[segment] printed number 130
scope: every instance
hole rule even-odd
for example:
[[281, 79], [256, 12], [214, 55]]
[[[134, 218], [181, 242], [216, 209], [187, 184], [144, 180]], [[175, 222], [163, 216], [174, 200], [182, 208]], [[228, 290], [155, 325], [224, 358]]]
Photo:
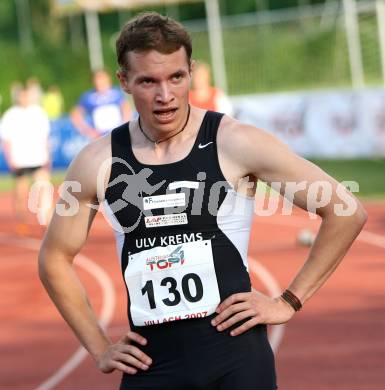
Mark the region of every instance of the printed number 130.
[[[183, 276], [181, 283], [182, 288], [182, 292], [186, 300], [190, 302], [196, 302], [202, 299], [203, 295], [203, 287], [202, 282], [200, 278], [196, 273], [190, 273]], [[167, 298], [163, 299], [162, 301], [165, 305], [170, 306], [174, 306], [179, 304], [181, 300], [181, 294], [177, 288], [177, 281], [172, 277], [167, 277], [161, 280], [160, 286], [165, 286], [169, 285], [169, 293], [173, 295], [173, 299]], [[148, 294], [149, 305], [151, 309], [155, 309], [156, 307], [154, 289], [152, 280], [146, 281], [146, 283], [142, 289], [141, 288], [142, 295]], [[190, 280], [194, 281], [196, 293], [193, 295], [190, 290], [189, 283]]]

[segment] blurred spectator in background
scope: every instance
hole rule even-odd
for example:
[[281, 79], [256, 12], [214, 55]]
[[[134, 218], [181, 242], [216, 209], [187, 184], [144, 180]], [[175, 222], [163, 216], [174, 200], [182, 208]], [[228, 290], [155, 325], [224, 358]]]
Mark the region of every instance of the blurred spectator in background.
[[23, 89], [23, 85], [19, 81], [15, 81], [14, 83], [13, 81], [10, 87], [10, 93], [11, 101], [12, 105], [17, 105], [18, 103], [18, 96], [21, 89]]
[[131, 119], [132, 111], [130, 106], [123, 92], [120, 88], [112, 86], [110, 75], [104, 70], [98, 70], [93, 75], [94, 89], [86, 92], [81, 96], [77, 105], [71, 113], [71, 118], [76, 128], [83, 134], [91, 138], [96, 138], [109, 132], [116, 127]]
[[63, 115], [64, 107], [64, 100], [59, 87], [55, 85], [48, 86], [48, 91], [44, 93], [42, 101], [42, 105], [50, 120], [54, 120], [57, 119]]
[[43, 225], [47, 225], [51, 211], [51, 198], [49, 180], [49, 160], [48, 139], [50, 128], [48, 117], [42, 108], [31, 102], [30, 88], [23, 88], [19, 90], [17, 97], [17, 104], [13, 106], [5, 112], [1, 123], [0, 134], [5, 158], [8, 165], [15, 178], [15, 193], [13, 198], [15, 214], [17, 224], [16, 229], [19, 234], [28, 234], [28, 213], [27, 209], [28, 201], [28, 195], [30, 184], [30, 176], [36, 184], [39, 196], [36, 207], [39, 223]]
[[43, 90], [39, 81], [36, 77], [32, 77], [27, 80], [26, 85], [29, 95], [29, 100], [32, 105], [41, 105], [42, 103], [43, 94]]
[[221, 112], [231, 116], [233, 113], [231, 102], [224, 92], [217, 88], [211, 85], [211, 72], [208, 64], [201, 62], [197, 62], [194, 67], [192, 82], [192, 88], [190, 91], [189, 99], [191, 104], [197, 107], [208, 110]]

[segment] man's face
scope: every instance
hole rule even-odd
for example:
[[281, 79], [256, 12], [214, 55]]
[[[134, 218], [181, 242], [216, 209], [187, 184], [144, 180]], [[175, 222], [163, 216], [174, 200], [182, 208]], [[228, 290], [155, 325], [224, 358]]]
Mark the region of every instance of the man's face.
[[136, 108], [140, 115], [142, 123], [148, 128], [164, 132], [173, 131], [182, 127], [186, 118], [188, 107], [188, 98], [191, 76], [191, 70], [189, 65], [184, 47], [170, 54], [163, 54], [154, 50], [143, 52], [132, 52], [128, 53], [128, 58], [130, 69], [118, 74], [121, 85], [124, 90], [132, 95]]
[[30, 94], [28, 90], [27, 89], [23, 89], [18, 92], [17, 101], [19, 106], [24, 107], [24, 108], [29, 106], [30, 104]]

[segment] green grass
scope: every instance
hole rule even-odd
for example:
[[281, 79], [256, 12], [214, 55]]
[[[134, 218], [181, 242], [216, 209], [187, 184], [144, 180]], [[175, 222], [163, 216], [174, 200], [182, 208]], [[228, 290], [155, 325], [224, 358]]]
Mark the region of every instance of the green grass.
[[0, 176], [0, 192], [6, 192], [11, 190], [13, 186], [13, 180], [11, 176], [9, 175], [3, 174], [1, 175]]
[[376, 198], [385, 199], [385, 159], [361, 159], [327, 160], [313, 159], [312, 162], [321, 167], [325, 171], [339, 181], [354, 181], [358, 182], [360, 190], [358, 195], [363, 198]]
[[[359, 187], [359, 192], [355, 192], [355, 195], [362, 199], [368, 199], [385, 200], [385, 159], [349, 159], [344, 160], [330, 159], [326, 160], [318, 159], [309, 159], [314, 163], [330, 175], [340, 182], [347, 181], [352, 181], [358, 183]], [[264, 182], [259, 182], [257, 190], [262, 196], [265, 192], [274, 194], [278, 196], [277, 192], [271, 189]]]
[[[356, 181], [359, 185], [360, 190], [357, 195], [362, 198], [379, 199], [385, 200], [385, 159], [368, 159], [330, 160], [312, 159], [313, 162], [339, 181]], [[12, 188], [13, 180], [10, 175], [0, 175], [0, 192], [10, 191]], [[52, 180], [55, 185], [60, 184], [64, 178], [64, 171], [55, 171], [52, 175]]]

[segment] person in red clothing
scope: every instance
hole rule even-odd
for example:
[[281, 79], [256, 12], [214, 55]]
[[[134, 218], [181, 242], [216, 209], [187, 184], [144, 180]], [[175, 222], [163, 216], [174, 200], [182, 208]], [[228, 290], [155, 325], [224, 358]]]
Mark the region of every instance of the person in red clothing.
[[208, 64], [200, 62], [195, 64], [193, 73], [192, 86], [189, 96], [190, 103], [194, 106], [208, 110], [221, 112], [231, 116], [233, 111], [232, 108], [231, 103], [223, 91], [211, 85], [211, 72]]

